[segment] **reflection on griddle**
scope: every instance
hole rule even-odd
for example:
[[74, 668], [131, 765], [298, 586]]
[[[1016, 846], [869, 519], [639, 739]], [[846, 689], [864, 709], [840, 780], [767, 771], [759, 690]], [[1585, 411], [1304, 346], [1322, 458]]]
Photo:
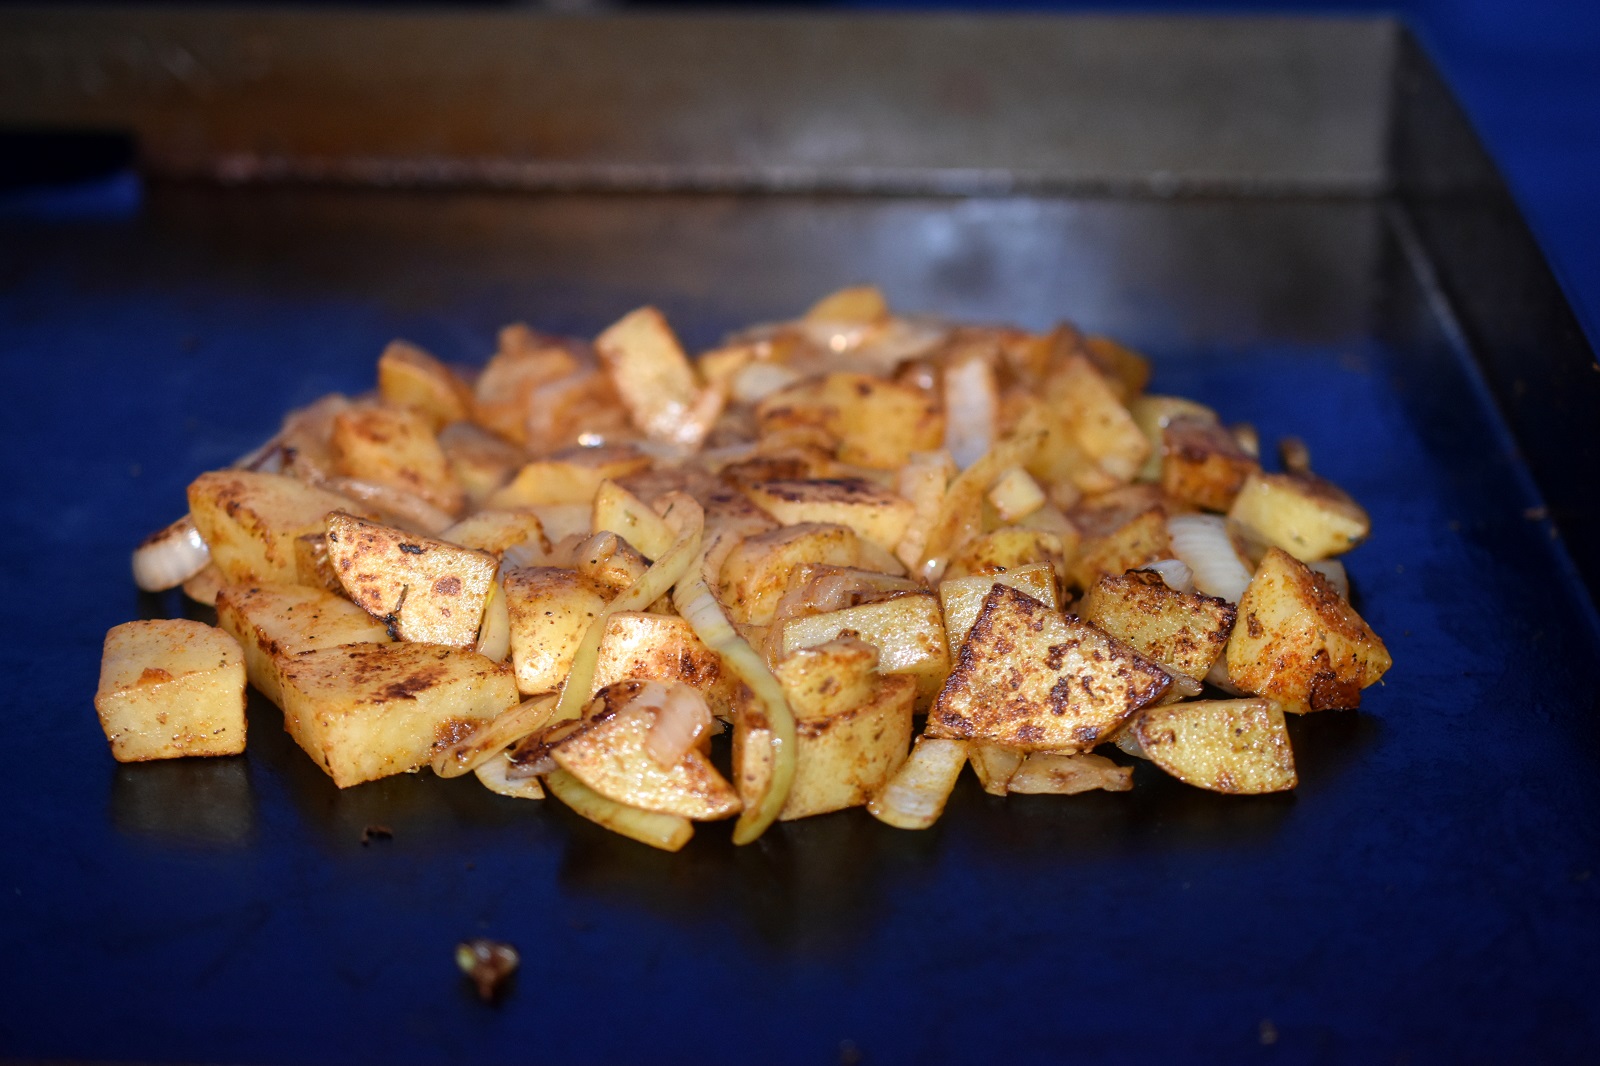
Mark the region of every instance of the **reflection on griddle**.
[[110, 794], [110, 819], [119, 832], [182, 845], [237, 848], [253, 845], [256, 835], [256, 805], [250, 778], [250, 768], [244, 757], [174, 759], [116, 766]]

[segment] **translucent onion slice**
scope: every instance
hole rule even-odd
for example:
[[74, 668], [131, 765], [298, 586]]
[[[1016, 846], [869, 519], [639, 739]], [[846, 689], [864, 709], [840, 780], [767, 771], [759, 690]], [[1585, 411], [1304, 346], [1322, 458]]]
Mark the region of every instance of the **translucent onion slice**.
[[944, 374], [944, 399], [946, 414], [945, 448], [960, 469], [965, 469], [980, 459], [992, 446], [996, 434], [999, 400], [993, 369], [985, 358], [976, 356], [966, 358], [946, 367]]
[[869, 812], [877, 819], [897, 828], [912, 830], [928, 828], [937, 821], [968, 757], [968, 743], [960, 740], [935, 739], [922, 736], [917, 738], [909, 756], [867, 805]]
[[1225, 654], [1218, 658], [1211, 668], [1204, 680], [1208, 684], [1230, 694], [1239, 696], [1248, 695], [1233, 683], [1227, 665]]
[[150, 592], [164, 591], [178, 586], [202, 571], [212, 561], [209, 548], [188, 514], [146, 538], [134, 550], [131, 561], [134, 580], [140, 589]]
[[1350, 594], [1350, 586], [1347, 572], [1342, 562], [1337, 559], [1326, 559], [1306, 564], [1309, 568], [1321, 575], [1332, 589], [1344, 600], [1348, 603]]
[[670, 493], [661, 498], [666, 507], [664, 517], [679, 539], [625, 591], [614, 598], [593, 620], [581, 641], [562, 689], [555, 716], [557, 720], [581, 717], [582, 708], [589, 702], [599, 647], [609, 616], [622, 611], [642, 611], [671, 590], [699, 560], [705, 515], [697, 501], [683, 493]]
[[[662, 767], [669, 768], [677, 766], [689, 752], [710, 734], [714, 720], [706, 700], [694, 687], [680, 683], [662, 685], [653, 681], [661, 690], [654, 698], [655, 719], [646, 737], [646, 748], [651, 757]], [[643, 695], [642, 691], [631, 703], [637, 703]]]
[[1195, 587], [1204, 594], [1221, 598], [1237, 604], [1251, 580], [1252, 572], [1238, 554], [1222, 516], [1187, 514], [1170, 517], [1167, 524], [1174, 554], [1191, 569]]
[[497, 578], [491, 586], [485, 605], [483, 618], [476, 647], [478, 653], [496, 662], [504, 662], [510, 651], [510, 624], [508, 606], [501, 581]]
[[1194, 577], [1190, 567], [1180, 559], [1165, 559], [1142, 565], [1140, 569], [1157, 572], [1169, 588], [1179, 592], [1190, 593], [1195, 590]]
[[534, 799], [543, 799], [545, 794], [540, 782], [534, 777], [515, 779], [508, 777], [507, 772], [510, 766], [506, 752], [502, 751], [476, 767], [473, 772], [479, 781], [492, 792], [513, 798]]
[[1047, 432], [1042, 425], [1025, 425], [1000, 440], [984, 455], [961, 473], [949, 486], [940, 503], [937, 516], [930, 526], [922, 553], [922, 560], [913, 575], [932, 584], [943, 574], [950, 555], [977, 526], [980, 519], [983, 498], [998, 477], [1011, 467], [1024, 467], [1031, 461], [1046, 438]]
[[693, 826], [689, 819], [674, 815], [645, 811], [618, 803], [595, 792], [567, 771], [557, 769], [545, 779], [550, 792], [582, 817], [626, 837], [662, 850], [674, 852], [682, 848], [693, 835]]
[[436, 775], [447, 778], [460, 776], [477, 768], [503, 752], [511, 745], [543, 728], [554, 716], [556, 696], [544, 695], [524, 702], [503, 712], [467, 736], [435, 753], [431, 765]]
[[755, 404], [769, 395], [801, 380], [803, 375], [786, 365], [772, 362], [754, 362], [747, 365], [735, 375], [731, 384], [731, 396], [736, 402], [744, 404]]

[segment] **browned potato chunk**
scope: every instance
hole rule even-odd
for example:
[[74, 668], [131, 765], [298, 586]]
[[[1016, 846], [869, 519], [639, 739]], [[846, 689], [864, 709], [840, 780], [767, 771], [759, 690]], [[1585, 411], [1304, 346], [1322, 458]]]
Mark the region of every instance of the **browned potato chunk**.
[[456, 375], [429, 353], [403, 340], [395, 340], [388, 345], [378, 361], [378, 389], [380, 397], [391, 406], [409, 408], [425, 416], [435, 431], [446, 424], [467, 418], [470, 409], [471, 393]]
[[608, 479], [613, 480], [648, 470], [652, 462], [648, 456], [630, 445], [610, 445], [594, 448], [569, 448], [549, 458], [525, 464], [511, 482], [495, 492], [488, 499], [489, 506], [502, 509], [513, 509], [552, 504], [565, 504], [590, 506], [602, 482]]
[[903, 536], [914, 512], [911, 502], [886, 489], [860, 478], [834, 479], [785, 479], [764, 481], [748, 486], [745, 491], [753, 502], [785, 526], [806, 523], [836, 524], [851, 528], [860, 536], [891, 552]]
[[480, 507], [524, 465], [526, 458], [522, 451], [501, 438], [471, 422], [453, 422], [439, 431], [437, 439], [456, 482], [462, 487], [471, 506]]
[[866, 374], [839, 372], [801, 382], [768, 395], [757, 407], [757, 418], [762, 436], [789, 428], [818, 427], [839, 441], [838, 458], [843, 462], [876, 469], [896, 470], [905, 465], [912, 453], [939, 449], [944, 436], [944, 418], [936, 401], [922, 391]]
[[880, 324], [889, 318], [889, 310], [886, 299], [880, 289], [869, 284], [844, 288], [829, 294], [818, 301], [806, 312], [805, 319], [813, 323], [846, 323], [862, 325]]
[[541, 386], [580, 372], [580, 364], [562, 340], [541, 335], [520, 323], [501, 329], [498, 349], [478, 377], [474, 392], [472, 417], [478, 424], [505, 439], [518, 444], [528, 444], [528, 420], [535, 405], [534, 394]]
[[876, 602], [789, 620], [783, 624], [782, 646], [785, 656], [801, 648], [819, 646], [843, 636], [854, 636], [875, 646], [879, 653], [878, 669], [885, 674], [910, 676], [916, 680], [919, 701], [925, 706], [936, 694], [950, 672], [950, 657], [945, 635], [943, 615], [936, 597], [927, 592], [907, 592]]
[[947, 576], [953, 578], [1002, 574], [1040, 564], [1047, 564], [1060, 573], [1074, 553], [1075, 538], [1069, 531], [1065, 534], [1032, 528], [1008, 527], [975, 537], [952, 556], [946, 571]]
[[295, 583], [311, 588], [324, 590], [343, 596], [344, 590], [328, 557], [326, 535], [325, 530], [298, 536], [294, 541], [295, 559]]
[[798, 718], [823, 718], [853, 709], [871, 700], [878, 687], [878, 649], [871, 644], [854, 637], [843, 637], [811, 647], [799, 649], [785, 656], [774, 668], [774, 673], [783, 689], [792, 713]]
[[748, 537], [728, 554], [721, 571], [722, 599], [727, 604], [729, 616], [736, 622], [759, 625], [769, 624], [793, 572], [805, 563], [819, 563], [847, 567], [856, 565], [861, 557], [859, 539], [853, 530], [840, 525], [802, 524], [784, 527]]
[[1091, 336], [1084, 339], [1083, 346], [1090, 359], [1106, 378], [1116, 395], [1125, 403], [1140, 394], [1149, 382], [1151, 370], [1148, 360], [1136, 352], [1108, 338], [1100, 336]]
[[1161, 474], [1164, 428], [1175, 419], [1184, 418], [1215, 424], [1219, 422], [1216, 412], [1202, 404], [1182, 397], [1162, 395], [1141, 395], [1129, 402], [1129, 411], [1139, 429], [1151, 443], [1152, 451], [1136, 477], [1142, 482], [1159, 482]]
[[1068, 426], [1073, 441], [1106, 475], [1118, 482], [1131, 482], [1151, 451], [1150, 444], [1123, 403], [1116, 388], [1085, 358], [1072, 358], [1048, 380], [1045, 399]]
[[862, 805], [876, 793], [905, 759], [911, 742], [916, 683], [904, 675], [879, 677], [869, 700], [829, 713], [796, 716], [796, 771], [790, 790], [778, 820], [791, 820]]
[[1002, 573], [947, 579], [940, 583], [939, 590], [948, 643], [953, 655], [958, 652], [979, 613], [990, 589], [997, 583], [1007, 584], [1024, 592], [1053, 610], [1059, 609], [1054, 568], [1048, 562], [1019, 567]]
[[607, 599], [592, 580], [571, 570], [546, 567], [508, 569], [503, 578], [511, 631], [511, 653], [517, 689], [529, 696], [558, 690], [568, 674], [578, 646], [591, 623], [605, 607]]
[[1173, 776], [1193, 786], [1224, 793], [1255, 794], [1289, 790], [1297, 785], [1297, 777], [1282, 710], [1269, 699], [1246, 699], [1169, 704], [1144, 710], [1131, 727], [1146, 757]]
[[1234, 607], [1225, 600], [1196, 593], [1182, 593], [1167, 586], [1158, 573], [1140, 570], [1117, 576], [1106, 576], [1090, 587], [1078, 611], [1082, 618], [1163, 666], [1194, 679], [1204, 678], [1226, 647], [1237, 615]]
[[1365, 510], [1334, 484], [1308, 474], [1270, 474], [1258, 472], [1249, 478], [1231, 508], [1228, 516], [1266, 543], [1273, 544], [1304, 562], [1313, 562], [1348, 551], [1365, 538], [1370, 530], [1370, 520]]
[[1324, 578], [1280, 548], [1269, 548], [1239, 604], [1238, 615], [1225, 655], [1232, 682], [1244, 691], [1272, 698], [1293, 713], [1360, 706], [1360, 690], [1376, 682], [1393, 663], [1383, 643], [1347, 602], [1328, 586]]
[[682, 682], [697, 689], [717, 716], [731, 721], [738, 692], [739, 680], [723, 668], [721, 658], [706, 647], [686, 620], [677, 616], [639, 612], [616, 612], [607, 618], [597, 657], [592, 689], [593, 693], [624, 680], [639, 679]]
[[574, 445], [586, 445], [597, 439], [606, 440], [628, 436], [634, 431], [609, 377], [599, 368], [586, 368], [539, 385], [530, 392], [527, 403], [525, 445], [532, 454], [543, 454]]
[[722, 390], [704, 386], [663, 316], [653, 307], [644, 307], [629, 314], [602, 333], [595, 342], [596, 351], [634, 425], [653, 441], [697, 448], [715, 422], [725, 400]]
[[250, 683], [276, 705], [282, 705], [278, 663], [282, 657], [346, 644], [390, 642], [386, 627], [347, 599], [315, 588], [298, 585], [229, 585], [220, 590], [216, 604], [218, 626], [239, 641]]
[[1173, 556], [1165, 511], [1159, 507], [1153, 507], [1134, 516], [1111, 532], [1100, 536], [1084, 536], [1074, 568], [1076, 584], [1086, 589], [1103, 576], [1118, 575], [1151, 562]]
[[676, 538], [666, 522], [633, 493], [616, 482], [604, 479], [599, 485], [593, 497], [591, 526], [594, 533], [611, 532], [622, 538], [652, 560], [658, 558], [672, 546]]
[[202, 474], [187, 488], [191, 515], [211, 551], [213, 560], [228, 581], [292, 583], [298, 580], [295, 541], [300, 535], [323, 532], [327, 515], [332, 511], [358, 509], [349, 499], [284, 476], [240, 470], [226, 470]]
[[330, 562], [353, 603], [391, 627], [398, 640], [465, 647], [475, 644], [487, 599], [499, 564], [493, 555], [374, 523], [338, 511], [328, 517], [326, 537]]
[[1126, 791], [1132, 789], [1132, 771], [1100, 755], [1085, 753], [1072, 754], [1049, 752], [1036, 752], [1027, 756], [1008, 780], [1005, 790], [1011, 793], [1071, 795], [1093, 790]]
[[480, 510], [449, 527], [440, 534], [440, 539], [467, 548], [491, 554], [498, 559], [510, 548], [526, 544], [538, 550], [541, 554], [548, 553], [551, 547], [537, 514], [525, 511]]
[[1257, 460], [1242, 449], [1229, 431], [1213, 421], [1190, 417], [1181, 417], [1170, 420], [1163, 430], [1161, 481], [1162, 489], [1173, 498], [1207, 510], [1225, 512], [1230, 508], [1249, 477], [1260, 469]]
[[416, 496], [450, 515], [458, 514], [465, 507], [465, 494], [453, 475], [428, 418], [410, 409], [371, 406], [350, 408], [334, 417], [332, 440], [337, 470], [343, 475], [393, 488]]
[[716, 771], [703, 753], [692, 747], [674, 765], [664, 765], [652, 755], [646, 743], [660, 709], [647, 703], [649, 697], [643, 681], [622, 681], [597, 697], [606, 703], [606, 713], [599, 715], [552, 747], [551, 756], [558, 765], [600, 795], [638, 809], [699, 820], [717, 820], [738, 813], [742, 805], [733, 787]]
[[129, 762], [182, 757], [238, 754], [246, 749], [245, 666], [240, 647], [228, 633], [188, 619], [129, 622], [112, 628], [106, 635], [95, 707], [115, 760]]
[[1120, 645], [1095, 628], [1066, 618], [1016, 589], [997, 583], [990, 591], [963, 647], [955, 668], [928, 717], [927, 735], [967, 739], [1025, 750], [1085, 751], [1104, 740], [1138, 709], [1160, 698], [1172, 682], [1161, 668]]
[[284, 658], [279, 662], [285, 724], [294, 739], [341, 788], [422, 767], [439, 750], [452, 744], [519, 701], [510, 668], [466, 649], [407, 643], [373, 644], [367, 643], [310, 651]]

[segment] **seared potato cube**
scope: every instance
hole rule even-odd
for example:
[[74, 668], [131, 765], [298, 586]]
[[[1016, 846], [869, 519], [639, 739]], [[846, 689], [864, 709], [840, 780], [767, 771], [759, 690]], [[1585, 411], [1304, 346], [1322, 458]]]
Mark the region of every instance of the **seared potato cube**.
[[1382, 641], [1323, 578], [1280, 548], [1269, 548], [1240, 602], [1237, 619], [1226, 650], [1227, 669], [1234, 684], [1244, 691], [1269, 697], [1293, 713], [1360, 706], [1360, 690], [1376, 682], [1393, 663]]
[[911, 742], [916, 683], [909, 677], [892, 675], [878, 678], [871, 699], [829, 714], [796, 716], [796, 771], [791, 786], [778, 820], [793, 820], [865, 804], [884, 784], [905, 759]]
[[801, 648], [819, 646], [843, 636], [854, 636], [877, 647], [879, 654], [878, 670], [885, 674], [904, 674], [916, 679], [919, 700], [926, 704], [943, 684], [951, 669], [940, 602], [929, 592], [908, 592], [880, 601], [789, 620], [782, 627], [782, 650], [786, 656]]
[[1059, 572], [1065, 568], [1066, 561], [1073, 553], [1075, 538], [1071, 533], [1063, 534], [1034, 528], [1008, 527], [984, 534], [970, 541], [951, 557], [945, 574], [952, 578], [1000, 574], [1040, 564], [1047, 564]]
[[297, 584], [342, 595], [344, 590], [328, 557], [326, 536], [324, 530], [297, 537], [294, 542], [295, 558], [295, 580]]
[[784, 691], [786, 700], [796, 718], [817, 718], [845, 712], [870, 701], [876, 691], [879, 678], [877, 667], [879, 655], [876, 647], [858, 638], [844, 637], [811, 647], [798, 649], [782, 658], [773, 671]]
[[519, 701], [510, 668], [467, 649], [408, 643], [365, 643], [304, 652], [281, 659], [279, 666], [285, 723], [294, 739], [341, 788], [416, 769], [429, 762], [435, 752], [453, 744]]
[[566, 678], [582, 638], [608, 601], [594, 581], [571, 570], [547, 567], [509, 569], [502, 578], [511, 627], [511, 651], [516, 687], [527, 696], [556, 691]]
[[1196, 593], [1185, 593], [1169, 588], [1158, 573], [1140, 570], [1117, 576], [1106, 576], [1090, 587], [1078, 611], [1083, 619], [1165, 667], [1194, 679], [1203, 679], [1226, 648], [1236, 617], [1236, 609], [1225, 600]]
[[244, 658], [237, 643], [228, 633], [192, 620], [133, 621], [112, 628], [106, 635], [95, 707], [115, 759], [120, 763], [182, 757], [238, 754], [246, 749]]
[[658, 558], [672, 546], [677, 538], [665, 521], [633, 493], [613, 480], [602, 480], [593, 497], [592, 528], [595, 533], [611, 532], [622, 538], [652, 560]]
[[485, 366], [476, 381], [472, 406], [472, 417], [480, 426], [515, 444], [528, 444], [528, 425], [530, 413], [535, 406], [534, 394], [540, 387], [579, 372], [581, 366], [562, 340], [541, 335], [520, 323], [501, 329], [498, 350]]
[[793, 572], [806, 563], [818, 563], [848, 567], [856, 565], [861, 557], [859, 537], [846, 526], [810, 523], [783, 527], [748, 537], [728, 554], [720, 573], [723, 595], [731, 619], [737, 622], [759, 625], [769, 624]]
[[1055, 570], [1048, 562], [1017, 567], [1003, 573], [983, 574], [968, 577], [948, 578], [940, 583], [939, 590], [948, 644], [953, 654], [958, 652], [980, 611], [990, 589], [998, 582], [1018, 589], [1054, 610], [1060, 607], [1057, 595]]
[[806, 321], [812, 323], [870, 325], [881, 324], [889, 319], [889, 310], [886, 299], [878, 287], [871, 285], [862, 285], [844, 288], [831, 293], [816, 302], [805, 314]]
[[817, 427], [839, 441], [837, 457], [843, 462], [876, 469], [897, 470], [905, 465], [912, 453], [939, 449], [944, 435], [944, 417], [935, 399], [917, 389], [865, 374], [841, 372], [803, 381], [770, 394], [758, 405], [756, 413], [762, 437], [784, 429]]
[[720, 413], [725, 397], [720, 389], [703, 387], [695, 370], [663, 316], [653, 307], [644, 307], [629, 314], [603, 332], [595, 342], [596, 351], [634, 425], [653, 441], [695, 448], [699, 446]]
[[447, 424], [469, 417], [471, 395], [464, 383], [443, 364], [423, 349], [402, 340], [395, 340], [388, 345], [378, 361], [378, 391], [384, 402], [392, 406], [410, 408], [427, 417], [435, 431]]
[[721, 657], [705, 646], [686, 619], [677, 616], [640, 612], [617, 612], [608, 616], [598, 651], [592, 693], [632, 678], [684, 683], [697, 689], [716, 716], [731, 721], [740, 683], [736, 677], [723, 669]]
[[1259, 462], [1239, 446], [1232, 433], [1213, 421], [1188, 417], [1171, 419], [1163, 431], [1161, 486], [1173, 498], [1206, 510], [1225, 512], [1231, 507], [1249, 477], [1259, 470]]
[[523, 466], [527, 458], [521, 450], [472, 422], [453, 422], [439, 431], [437, 438], [453, 477], [462, 488], [471, 507], [479, 508]]
[[1220, 422], [1216, 412], [1207, 406], [1182, 397], [1161, 395], [1141, 395], [1129, 402], [1129, 411], [1139, 429], [1151, 443], [1152, 450], [1136, 477], [1142, 482], [1159, 482], [1161, 474], [1164, 428], [1177, 418], [1193, 419], [1213, 424]]
[[228, 581], [291, 583], [299, 580], [295, 540], [302, 535], [322, 532], [329, 512], [358, 509], [351, 500], [285, 476], [241, 470], [225, 470], [202, 474], [188, 487], [189, 510], [219, 569]]
[[1337, 486], [1308, 474], [1270, 474], [1257, 472], [1246, 481], [1228, 515], [1260, 540], [1278, 547], [1304, 562], [1312, 562], [1349, 551], [1368, 535], [1371, 521], [1365, 510]]
[[374, 523], [340, 512], [328, 517], [326, 537], [330, 562], [353, 602], [391, 627], [398, 640], [465, 647], [476, 642], [488, 595], [499, 564], [493, 555]]
[[523, 508], [552, 504], [566, 504], [590, 506], [602, 482], [608, 479], [613, 480], [648, 470], [651, 464], [650, 458], [629, 445], [611, 445], [595, 448], [570, 448], [548, 458], [524, 465], [511, 482], [491, 495], [488, 501], [489, 506], [501, 509]]
[[250, 683], [276, 705], [282, 705], [278, 663], [282, 656], [356, 643], [388, 643], [391, 639], [385, 626], [350, 601], [327, 591], [298, 585], [229, 585], [220, 590], [216, 604], [218, 626], [235, 638], [241, 647]]
[[1083, 339], [1084, 349], [1090, 359], [1106, 378], [1113, 390], [1124, 403], [1139, 395], [1148, 383], [1152, 372], [1149, 363], [1144, 356], [1108, 338], [1101, 336], [1090, 336]]
[[481, 510], [454, 524], [440, 534], [440, 539], [467, 548], [491, 554], [498, 559], [510, 548], [526, 544], [538, 550], [541, 554], [548, 553], [551, 547], [537, 515], [526, 511], [491, 510]]
[[1103, 756], [1087, 753], [1072, 754], [1049, 752], [1036, 752], [1028, 755], [1007, 781], [1006, 791], [1011, 793], [1071, 795], [1093, 790], [1126, 791], [1132, 789], [1132, 770], [1115, 763]]
[[886, 551], [892, 551], [905, 533], [915, 509], [911, 502], [884, 488], [859, 478], [834, 479], [784, 479], [764, 481], [748, 486], [745, 492], [755, 504], [786, 526], [807, 523], [834, 524], [851, 528], [860, 536], [879, 545]]
[[1075, 581], [1081, 588], [1087, 589], [1103, 576], [1118, 575], [1158, 560], [1172, 557], [1172, 548], [1165, 511], [1159, 507], [1153, 507], [1134, 516], [1111, 532], [1101, 535], [1084, 537], [1073, 570]]
[[987, 499], [1003, 522], [1017, 522], [1027, 517], [1046, 505], [1048, 501], [1047, 496], [1034, 478], [1022, 467], [1013, 467], [1004, 473], [987, 494]]
[[407, 408], [369, 406], [352, 408], [334, 416], [332, 442], [339, 473], [409, 493], [451, 515], [457, 514], [465, 507], [465, 494], [453, 475], [427, 416]]
[[1164, 671], [1091, 626], [1067, 618], [1016, 589], [997, 583], [990, 591], [961, 651], [955, 668], [930, 712], [926, 732], [931, 736], [956, 738], [1026, 750], [1087, 751], [1116, 731], [1134, 712], [1162, 697], [1172, 682]]
[[1170, 704], [1147, 709], [1136, 718], [1131, 728], [1146, 758], [1186, 784], [1213, 791], [1236, 794], [1256, 794], [1288, 790], [1296, 787], [1297, 777], [1282, 710], [1269, 699], [1246, 699]]
[[1088, 360], [1075, 356], [1050, 378], [1046, 390], [1046, 400], [1060, 415], [1069, 429], [1073, 441], [1106, 475], [1119, 482], [1131, 482], [1150, 453], [1152, 447], [1124, 405], [1118, 392]]

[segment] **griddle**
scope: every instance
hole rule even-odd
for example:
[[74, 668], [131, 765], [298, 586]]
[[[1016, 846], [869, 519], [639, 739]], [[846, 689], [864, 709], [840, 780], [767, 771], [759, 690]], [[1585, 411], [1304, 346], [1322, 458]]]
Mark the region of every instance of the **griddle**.
[[[1245, 1062], [1585, 1061], [1597, 1047], [1600, 970], [1597, 696], [1600, 517], [1594, 495], [1600, 366], [1507, 192], [1433, 67], [1403, 26], [1387, 20], [462, 15], [10, 9], [0, 13], [0, 121], [31, 148], [93, 134], [96, 177], [0, 212], [0, 345], [9, 377], [3, 476], [9, 720], [0, 909], [0, 1059], [257, 1063], [1126, 1061]], [[198, 610], [175, 597], [140, 597], [126, 574], [130, 546], [183, 510], [186, 482], [259, 444], [285, 410], [326, 392], [368, 389], [381, 346], [403, 335], [454, 361], [482, 361], [506, 321], [586, 335], [648, 301], [700, 348], [748, 321], [788, 317], [835, 286], [876, 281], [898, 308], [1043, 328], [1064, 317], [1148, 352], [1158, 391], [1194, 396], [1273, 440], [1290, 433], [1373, 514], [1373, 538], [1347, 559], [1358, 604], [1397, 664], [1359, 713], [1319, 713], [1290, 723], [1302, 785], [1293, 795], [1241, 798], [1201, 793], [1139, 763], [1132, 793], [994, 799], [966, 778], [933, 830], [898, 832], [856, 810], [776, 827], [752, 847], [734, 848], [725, 825], [703, 826], [682, 854], [662, 855], [584, 823], [556, 802], [522, 803], [422, 772], [339, 791], [288, 740], [276, 709], [253, 697], [246, 757], [120, 766], [111, 760], [91, 707], [104, 630], [127, 619]], [[525, 964], [497, 1005], [483, 1004], [453, 967], [453, 944], [477, 934], [514, 942]], [[138, 169], [105, 172], [125, 138]]]

